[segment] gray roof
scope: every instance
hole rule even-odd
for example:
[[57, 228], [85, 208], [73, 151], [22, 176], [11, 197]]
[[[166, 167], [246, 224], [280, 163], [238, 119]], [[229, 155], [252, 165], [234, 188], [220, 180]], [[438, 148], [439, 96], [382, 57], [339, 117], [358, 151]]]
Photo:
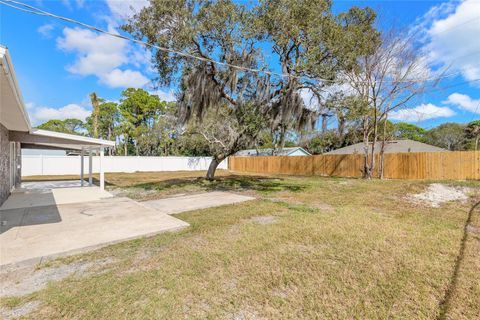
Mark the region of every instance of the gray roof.
[[[444, 152], [448, 151], [448, 150], [413, 140], [406, 139], [404, 140], [392, 140], [387, 142], [385, 149], [385, 153], [397, 153], [420, 152]], [[356, 144], [334, 150], [324, 154], [360, 154], [364, 152], [364, 143], [358, 143]], [[377, 142], [375, 146], [376, 152], [379, 152], [381, 147], [381, 142]], [[372, 144], [370, 143], [370, 149]]]
[[299, 151], [304, 154], [307, 155], [311, 155], [310, 153], [301, 147], [287, 147], [289, 148], [284, 148], [280, 151], [281, 150], [276, 150], [272, 148], [262, 149], [248, 149], [239, 151], [234, 155], [237, 156], [270, 156], [274, 155], [279, 156], [288, 156], [292, 154], [297, 151]]

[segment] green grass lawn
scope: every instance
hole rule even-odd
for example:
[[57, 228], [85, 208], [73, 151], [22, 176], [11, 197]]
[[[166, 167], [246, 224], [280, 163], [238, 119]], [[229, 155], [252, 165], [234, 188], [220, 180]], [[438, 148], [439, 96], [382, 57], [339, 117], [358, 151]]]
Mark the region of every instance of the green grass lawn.
[[41, 300], [40, 308], [28, 317], [35, 319], [69, 318], [78, 319], [235, 319], [386, 319], [475, 319], [480, 313], [480, 209], [473, 213], [469, 226], [465, 228], [469, 211], [480, 194], [479, 182], [452, 183], [471, 186], [474, 192], [469, 202], [449, 202], [436, 209], [407, 201], [406, 195], [423, 191], [429, 183], [414, 181], [389, 181], [312, 177], [253, 177], [222, 172], [218, 180], [210, 183], [197, 178], [200, 173], [158, 174], [107, 174], [110, 188], [122, 191], [137, 199], [149, 199], [177, 193], [223, 190], [255, 195], [257, 200], [239, 204], [183, 213], [176, 216], [192, 226], [182, 231], [129, 241], [88, 253], [61, 259], [38, 267], [43, 268], [78, 261], [111, 261], [84, 275], [73, 275], [59, 282], [53, 282], [45, 289], [24, 297], [2, 299], [3, 306], [12, 307], [31, 300]]

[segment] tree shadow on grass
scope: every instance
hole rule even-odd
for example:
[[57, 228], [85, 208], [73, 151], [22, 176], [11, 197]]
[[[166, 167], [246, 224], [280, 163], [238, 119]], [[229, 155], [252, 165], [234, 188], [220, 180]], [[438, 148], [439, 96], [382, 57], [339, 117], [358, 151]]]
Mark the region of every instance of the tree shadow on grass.
[[209, 181], [202, 177], [192, 178], [180, 178], [148, 183], [142, 183], [129, 186], [135, 188], [141, 188], [145, 190], [149, 190], [166, 191], [174, 189], [179, 189], [191, 187], [207, 191], [246, 191], [271, 192], [285, 191], [298, 192], [303, 190], [308, 186], [305, 184], [292, 183], [280, 178], [274, 178], [259, 176], [229, 175], [231, 176], [223, 176], [215, 178], [213, 181]]
[[469, 233], [468, 228], [472, 221], [474, 211], [478, 206], [480, 209], [480, 201], [473, 205], [468, 214], [468, 216], [463, 229], [463, 236], [461, 240], [459, 252], [456, 259], [453, 273], [446, 291], [445, 295], [439, 304], [440, 311], [439, 315], [437, 319], [441, 320], [446, 319], [449, 311], [451, 307], [451, 300], [454, 293], [457, 287], [460, 268], [463, 262], [468, 234]]

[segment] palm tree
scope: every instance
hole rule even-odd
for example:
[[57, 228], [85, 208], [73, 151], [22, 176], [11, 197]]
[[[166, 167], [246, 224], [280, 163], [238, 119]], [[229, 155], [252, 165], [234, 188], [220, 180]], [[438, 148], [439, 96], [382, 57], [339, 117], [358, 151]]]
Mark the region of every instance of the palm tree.
[[90, 95], [92, 106], [93, 107], [92, 114], [93, 138], [98, 138], [98, 125], [99, 105], [99, 100], [95, 92], [92, 92]]

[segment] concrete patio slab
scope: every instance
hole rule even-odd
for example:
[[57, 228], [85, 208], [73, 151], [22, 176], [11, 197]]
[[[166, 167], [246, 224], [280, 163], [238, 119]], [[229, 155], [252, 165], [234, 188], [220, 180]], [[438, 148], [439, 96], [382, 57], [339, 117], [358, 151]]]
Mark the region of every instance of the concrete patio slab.
[[38, 261], [42, 258], [79, 252], [117, 242], [167, 231], [177, 230], [188, 226], [188, 223], [165, 214], [127, 198], [110, 198], [101, 200], [71, 204], [64, 204], [7, 209], [0, 211], [0, 219], [3, 223], [0, 227], [0, 265], [34, 262]]
[[160, 212], [168, 214], [174, 214], [182, 212], [219, 206], [237, 203], [256, 199], [255, 198], [227, 192], [209, 192], [205, 193], [166, 198], [164, 199], [145, 201], [141, 203], [155, 209]]
[[35, 263], [46, 257], [53, 257], [81, 252], [118, 242], [168, 231], [175, 231], [186, 227], [190, 224], [169, 215], [182, 212], [237, 203], [254, 199], [255, 198], [226, 192], [213, 192], [180, 196], [144, 202], [137, 202], [128, 198], [117, 198], [106, 192], [102, 193], [98, 187], [64, 188], [49, 189], [46, 184], [44, 188], [29, 188], [14, 192], [0, 209], [0, 266]]

